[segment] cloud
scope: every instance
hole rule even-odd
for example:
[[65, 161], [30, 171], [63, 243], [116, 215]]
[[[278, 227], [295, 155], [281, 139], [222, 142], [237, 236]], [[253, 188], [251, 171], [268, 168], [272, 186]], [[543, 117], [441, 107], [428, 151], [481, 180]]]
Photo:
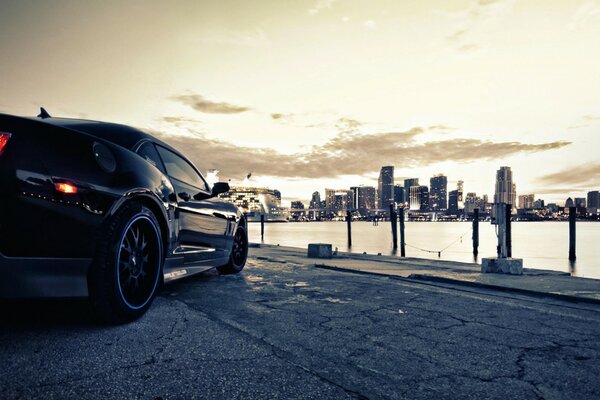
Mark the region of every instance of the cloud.
[[597, 2], [593, 1], [587, 1], [580, 5], [575, 11], [572, 16], [570, 23], [566, 26], [571, 30], [576, 30], [583, 27], [587, 25], [597, 25], [597, 22], [593, 20], [600, 18], [600, 6]]
[[544, 186], [555, 187], [559, 186], [563, 187], [565, 186], [584, 191], [593, 188], [600, 188], [600, 163], [587, 163], [542, 176], [537, 181]]
[[191, 107], [195, 110], [203, 113], [220, 114], [233, 114], [242, 113], [251, 110], [249, 107], [239, 106], [223, 102], [214, 102], [209, 100], [198, 94], [186, 94], [182, 95], [174, 96], [171, 99]]
[[157, 135], [167, 142], [183, 151], [203, 170], [215, 168], [221, 171], [221, 176], [236, 179], [242, 178], [249, 170], [258, 175], [292, 178], [333, 178], [345, 175], [365, 175], [378, 170], [382, 164], [390, 164], [400, 168], [408, 167], [425, 166], [443, 161], [466, 162], [478, 160], [500, 159], [520, 153], [531, 153], [551, 150], [567, 146], [570, 142], [560, 141], [537, 144], [529, 144], [517, 142], [493, 142], [474, 139], [457, 139], [433, 141], [423, 143], [415, 140], [427, 130], [424, 128], [416, 127], [404, 132], [387, 132], [365, 135], [360, 135], [352, 131], [343, 132], [321, 145], [313, 146], [302, 152], [291, 154], [284, 154], [268, 148], [259, 148], [241, 147], [222, 141], [203, 137], [195, 138], [164, 135]]
[[569, 129], [578, 129], [588, 127], [593, 123], [598, 122], [600, 121], [600, 115], [586, 115], [580, 118], [580, 122], [574, 125], [569, 126]]
[[336, 1], [337, 0], [318, 0], [313, 6], [313, 7], [308, 10], [308, 13], [312, 15], [318, 14], [322, 10], [331, 8]]
[[439, 12], [455, 20], [456, 22], [452, 31], [446, 37], [446, 39], [452, 49], [461, 53], [469, 53], [477, 51], [485, 47], [480, 43], [482, 34], [497, 26], [503, 26], [503, 20], [512, 10], [514, 4], [514, 0], [475, 0], [465, 9], [456, 13]]

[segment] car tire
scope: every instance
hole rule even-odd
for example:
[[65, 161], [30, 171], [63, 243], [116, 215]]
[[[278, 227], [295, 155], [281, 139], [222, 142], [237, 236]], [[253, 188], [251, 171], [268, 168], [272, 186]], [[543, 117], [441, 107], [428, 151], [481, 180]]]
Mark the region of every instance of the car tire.
[[220, 274], [236, 274], [243, 270], [246, 263], [248, 252], [248, 239], [247, 232], [244, 226], [238, 226], [233, 237], [233, 243], [231, 252], [228, 263], [217, 268]]
[[107, 222], [99, 237], [97, 251], [89, 275], [89, 294], [93, 309], [100, 320], [110, 323], [123, 323], [137, 319], [145, 313], [153, 302], [161, 279], [163, 259], [162, 249], [163, 244], [158, 221], [151, 211], [138, 202], [130, 201], [122, 206]]

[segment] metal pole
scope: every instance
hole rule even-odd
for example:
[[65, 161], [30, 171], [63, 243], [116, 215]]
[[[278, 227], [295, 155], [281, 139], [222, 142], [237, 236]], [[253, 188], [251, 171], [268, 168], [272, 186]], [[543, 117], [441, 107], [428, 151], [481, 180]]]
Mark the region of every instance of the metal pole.
[[479, 209], [475, 207], [474, 211], [473, 224], [472, 226], [473, 230], [472, 234], [473, 250], [473, 254], [476, 259], [478, 255], [479, 237]]
[[264, 214], [261, 214], [260, 218], [261, 226], [261, 240], [264, 240], [264, 227], [265, 219]]
[[350, 210], [347, 210], [346, 218], [347, 224], [347, 233], [348, 239], [347, 237], [348, 242], [348, 246], [349, 248], [352, 247], [351, 227], [352, 215]]
[[394, 204], [390, 204], [389, 208], [390, 210], [390, 219], [392, 231], [393, 250], [398, 248], [397, 231], [397, 218], [395, 210]]
[[406, 256], [405, 251], [405, 222], [404, 211], [404, 207], [400, 207], [399, 210], [400, 233], [401, 258]]
[[576, 260], [576, 207], [569, 207], [569, 260], [572, 261]]
[[506, 249], [507, 247], [506, 254], [509, 259], [510, 258], [512, 257], [512, 248], [511, 227], [511, 226], [512, 204], [506, 204], [506, 228], [505, 232], [506, 236]]

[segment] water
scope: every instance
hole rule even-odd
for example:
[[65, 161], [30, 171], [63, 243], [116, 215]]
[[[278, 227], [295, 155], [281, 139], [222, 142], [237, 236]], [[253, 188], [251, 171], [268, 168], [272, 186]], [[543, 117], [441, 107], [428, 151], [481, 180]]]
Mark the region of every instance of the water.
[[[600, 222], [577, 222], [577, 261], [573, 263], [568, 262], [568, 222], [512, 222], [512, 256], [524, 259], [524, 267], [569, 272], [576, 276], [600, 279]], [[352, 222], [352, 248], [347, 248], [347, 228], [345, 222], [324, 222], [266, 223], [264, 243], [306, 248], [309, 243], [330, 243], [341, 251], [375, 254], [393, 254], [391, 239], [391, 227], [389, 222], [381, 222], [376, 227], [370, 222]], [[475, 261], [472, 254], [471, 222], [406, 222], [406, 256], [438, 259], [437, 251], [441, 250], [450, 245], [441, 255], [440, 259], [466, 262], [481, 261], [481, 257], [495, 257], [497, 241], [494, 227], [488, 222], [480, 222], [479, 259]], [[260, 223], [251, 223], [249, 227], [250, 242], [260, 242]], [[419, 250], [414, 247], [435, 251], [430, 253]]]

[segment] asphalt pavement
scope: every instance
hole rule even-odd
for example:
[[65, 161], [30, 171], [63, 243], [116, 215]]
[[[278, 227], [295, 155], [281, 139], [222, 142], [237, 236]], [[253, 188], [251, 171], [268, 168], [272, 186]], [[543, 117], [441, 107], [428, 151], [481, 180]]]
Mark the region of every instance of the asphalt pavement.
[[164, 286], [148, 314], [136, 322], [119, 326], [100, 326], [91, 318], [87, 303], [80, 301], [35, 301], [2, 303], [0, 309], [0, 398], [83, 399], [111, 398], [168, 399], [328, 399], [332, 398], [397, 399], [600, 399], [600, 306], [436, 282], [416, 282], [324, 269], [298, 263], [251, 258], [242, 274], [225, 276], [209, 273]]

